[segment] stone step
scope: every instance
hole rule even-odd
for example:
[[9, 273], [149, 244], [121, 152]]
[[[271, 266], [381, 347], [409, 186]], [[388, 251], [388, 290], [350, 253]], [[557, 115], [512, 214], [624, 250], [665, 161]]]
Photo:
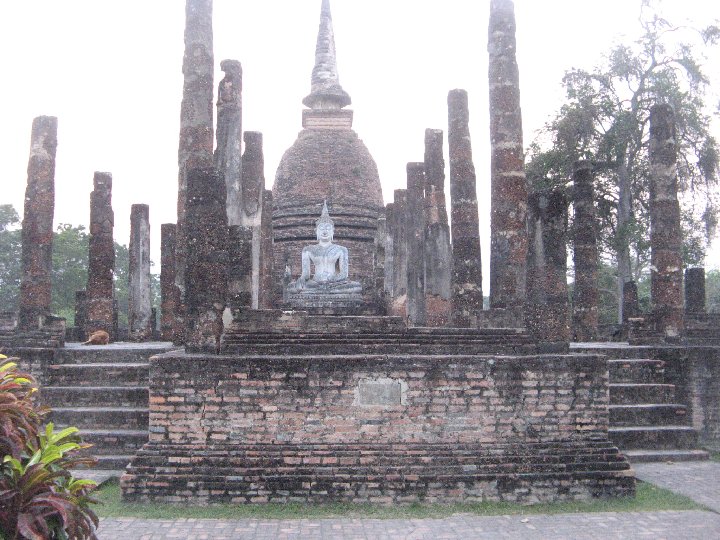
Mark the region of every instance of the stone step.
[[83, 442], [94, 445], [89, 450], [90, 453], [97, 456], [102, 455], [123, 453], [124, 454], [133, 454], [143, 446], [148, 440], [148, 431], [140, 429], [136, 430], [128, 429], [82, 429], [81, 432]]
[[624, 405], [609, 405], [609, 417], [610, 425], [614, 427], [627, 426], [653, 426], [676, 425], [685, 423], [687, 419], [687, 409], [684, 405], [678, 404], [628, 404]]
[[147, 408], [115, 407], [62, 407], [53, 409], [49, 415], [49, 420], [60, 426], [74, 426], [83, 429], [87, 428], [108, 429], [116, 428], [123, 429], [140, 429], [147, 430], [149, 413]]
[[111, 381], [114, 386], [130, 387], [135, 386], [149, 386], [149, 363], [129, 363], [125, 364], [111, 363], [62, 364], [48, 366], [48, 377], [47, 386], [102, 386]]
[[[92, 468], [78, 467], [77, 471], [92, 470], [124, 470], [134, 457], [131, 453], [127, 455], [101, 455], [95, 456], [98, 462]], [[80, 476], [83, 477], [82, 473]]]
[[669, 403], [675, 398], [675, 386], [670, 384], [662, 384], [656, 383], [652, 384], [634, 383], [612, 383], [609, 385], [610, 393], [610, 403], [615, 405], [628, 404], [638, 404]]
[[160, 343], [156, 345], [144, 347], [140, 346], [122, 346], [122, 344], [116, 344], [104, 346], [80, 346], [76, 344], [69, 344], [66, 348], [57, 350], [53, 364], [78, 364], [82, 363], [97, 364], [127, 364], [146, 363], [151, 356], [173, 350], [172, 345]]
[[702, 461], [709, 460], [710, 455], [707, 451], [701, 450], [658, 450], [640, 449], [638, 450], [629, 450], [622, 452], [631, 463], [662, 462], [674, 462], [697, 461]]
[[409, 343], [395, 344], [386, 342], [368, 343], [310, 343], [306, 342], [265, 344], [261, 343], [249, 344], [228, 344], [222, 347], [223, 353], [243, 355], [337, 355], [380, 354], [435, 355], [474, 355], [495, 353], [514, 354], [531, 354], [535, 352], [535, 346], [530, 344], [504, 341], [500, 343]]
[[614, 384], [619, 383], [664, 383], [664, 368], [665, 364], [662, 360], [646, 359], [608, 359], [609, 377], [610, 382]]
[[608, 433], [610, 440], [619, 447], [622, 451], [648, 449], [656, 450], [697, 449], [697, 432], [690, 426], [677, 425], [673, 426], [667, 426], [626, 426], [610, 427]]
[[148, 407], [148, 386], [109, 387], [105, 386], [89, 387], [67, 386], [49, 386], [41, 388], [41, 397], [44, 405], [51, 407], [76, 406], [105, 406]]

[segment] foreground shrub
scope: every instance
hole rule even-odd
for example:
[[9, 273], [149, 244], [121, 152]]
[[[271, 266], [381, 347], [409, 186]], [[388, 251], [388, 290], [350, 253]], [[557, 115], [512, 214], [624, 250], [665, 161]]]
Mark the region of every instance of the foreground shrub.
[[93, 481], [73, 478], [70, 470], [84, 464], [91, 464], [95, 460], [82, 456], [80, 451], [88, 446], [82, 444], [77, 428], [71, 427], [56, 433], [51, 422], [41, 430], [42, 419], [48, 411], [37, 407], [33, 401], [33, 395], [37, 390], [32, 376], [19, 371], [15, 362], [2, 356], [0, 360], [0, 457], [0, 540], [76, 540], [95, 539], [98, 519], [90, 506], [96, 502], [89, 494], [97, 486]]

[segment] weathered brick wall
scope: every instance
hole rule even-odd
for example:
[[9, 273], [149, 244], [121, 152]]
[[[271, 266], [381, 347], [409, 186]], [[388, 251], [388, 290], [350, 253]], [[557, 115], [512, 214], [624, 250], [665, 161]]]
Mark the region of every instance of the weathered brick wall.
[[376, 356], [334, 357], [266, 357], [262, 359], [169, 353], [151, 359], [150, 420], [150, 443], [192, 444], [327, 443], [467, 443], [490, 444], [527, 443], [566, 440], [586, 441], [592, 438], [607, 438], [608, 375], [606, 362], [601, 357], [589, 355], [514, 357], [454, 357], [450, 361], [435, 357]]

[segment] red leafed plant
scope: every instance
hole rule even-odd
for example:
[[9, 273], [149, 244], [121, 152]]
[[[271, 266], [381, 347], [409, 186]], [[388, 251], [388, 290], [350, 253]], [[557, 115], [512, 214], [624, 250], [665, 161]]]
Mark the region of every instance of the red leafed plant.
[[71, 427], [55, 433], [53, 423], [41, 428], [42, 419], [48, 410], [36, 408], [31, 396], [37, 391], [32, 376], [19, 371], [15, 362], [0, 355], [0, 540], [77, 540], [96, 539], [95, 531], [99, 520], [90, 506], [96, 502], [89, 494], [95, 486], [95, 482], [73, 478], [69, 469], [94, 461], [77, 453], [88, 446], [81, 443], [77, 428]]

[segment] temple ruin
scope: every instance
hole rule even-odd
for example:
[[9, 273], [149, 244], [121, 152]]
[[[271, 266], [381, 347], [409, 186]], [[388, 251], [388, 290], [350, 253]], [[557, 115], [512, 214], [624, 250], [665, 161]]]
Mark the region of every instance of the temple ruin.
[[[128, 339], [138, 342], [117, 362], [112, 348], [89, 349], [65, 343], [65, 322], [49, 312], [56, 119], [40, 116], [33, 125], [23, 236], [23, 279], [19, 316], [0, 319], [0, 341], [39, 378], [59, 424], [82, 423], [106, 468], [123, 469], [121, 484], [125, 500], [208, 503], [323, 502], [334, 501], [392, 503], [502, 500], [526, 503], [634, 495], [632, 460], [707, 459], [698, 442], [720, 440], [720, 403], [715, 386], [720, 374], [719, 318], [705, 312], [703, 269], [686, 269], [684, 302], [672, 108], [659, 104], [651, 117], [652, 312], [641, 314], [631, 283], [625, 286], [626, 343], [598, 343], [597, 245], [592, 163], [576, 163], [571, 189], [534, 187], [525, 177], [513, 1], [491, 0], [488, 49], [491, 149], [490, 174], [475, 172], [469, 128], [471, 95], [459, 88], [447, 96], [447, 130], [426, 129], [422, 161], [407, 161], [405, 188], [384, 194], [374, 159], [354, 129], [350, 95], [339, 82], [330, 0], [322, 0], [314, 64], [298, 137], [277, 165], [272, 191], [266, 189], [262, 133], [242, 130], [242, 66], [238, 60], [223, 60], [214, 104], [212, 0], [186, 0], [184, 83], [180, 115], [177, 223], [162, 224], [160, 343], [152, 342], [156, 325], [150, 300], [149, 207], [133, 204], [130, 249], [130, 301]], [[90, 270], [87, 290], [78, 294], [76, 322], [86, 334], [100, 328], [118, 338], [113, 282], [111, 173], [96, 173], [91, 198]], [[491, 184], [491, 216], [478, 214], [477, 182]], [[491, 261], [489, 306], [483, 306], [481, 249]], [[571, 305], [567, 275], [567, 239], [572, 239], [575, 279]], [[492, 235], [485, 245], [478, 224], [487, 218]], [[107, 377], [119, 384], [109, 391]]]

